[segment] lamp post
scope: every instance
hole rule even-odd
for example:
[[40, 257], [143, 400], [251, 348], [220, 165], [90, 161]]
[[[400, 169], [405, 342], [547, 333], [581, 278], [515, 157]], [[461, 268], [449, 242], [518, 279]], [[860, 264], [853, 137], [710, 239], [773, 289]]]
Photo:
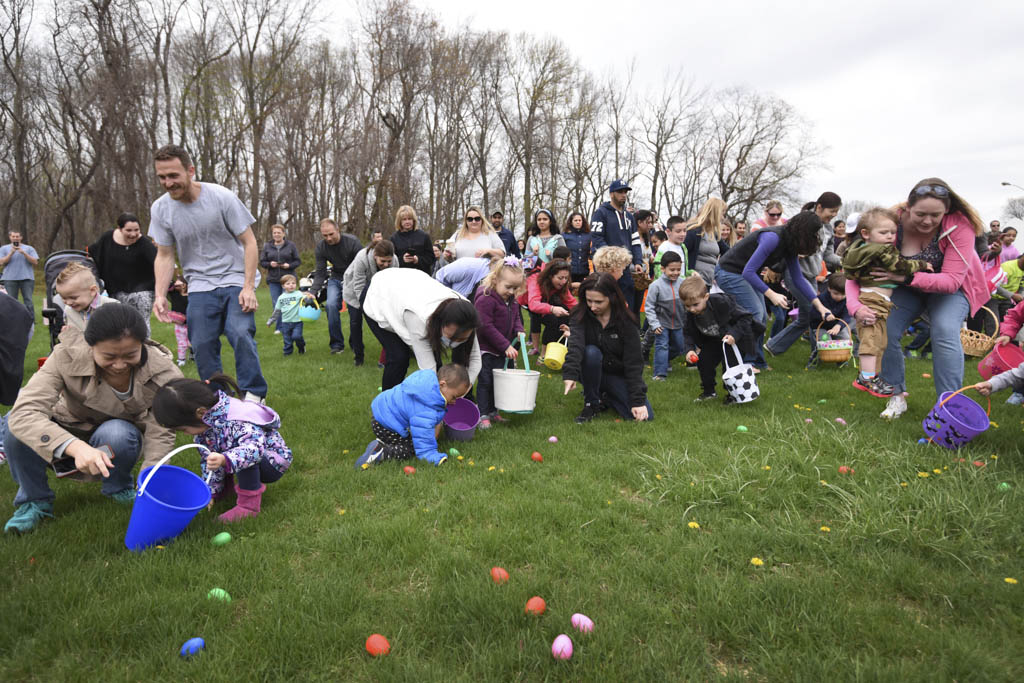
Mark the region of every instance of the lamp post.
[[1014, 187], [1023, 191], [1024, 191], [1024, 187], [1021, 186], [1010, 182], [1004, 181], [1000, 183], [1003, 186], [1007, 186]]

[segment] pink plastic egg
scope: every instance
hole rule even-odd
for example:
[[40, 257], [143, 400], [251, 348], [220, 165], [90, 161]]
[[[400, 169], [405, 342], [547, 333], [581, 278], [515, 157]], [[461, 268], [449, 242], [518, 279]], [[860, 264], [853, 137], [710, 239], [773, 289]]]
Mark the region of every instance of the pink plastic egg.
[[571, 639], [566, 634], [561, 634], [554, 639], [551, 650], [553, 657], [560, 660], [566, 660], [571, 658], [573, 653], [573, 645]]
[[589, 633], [593, 631], [594, 627], [594, 623], [590, 618], [583, 614], [579, 613], [574, 613], [571, 617], [571, 625], [577, 630], [584, 633]]
[[551, 443], [557, 443], [558, 441], [558, 437], [553, 435], [549, 437], [548, 441]]

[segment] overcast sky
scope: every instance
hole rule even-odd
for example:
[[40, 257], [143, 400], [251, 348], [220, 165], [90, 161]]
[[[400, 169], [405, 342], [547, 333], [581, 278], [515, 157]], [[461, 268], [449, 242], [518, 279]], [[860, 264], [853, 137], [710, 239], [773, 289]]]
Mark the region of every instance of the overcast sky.
[[[635, 0], [626, 3], [610, 1], [516, 0], [495, 3], [476, 0], [423, 0], [417, 5], [434, 11], [452, 28], [468, 23], [475, 29], [554, 35], [561, 39], [584, 67], [597, 74], [624, 69], [635, 56], [637, 63], [636, 87], [657, 88], [667, 73], [681, 67], [699, 84], [715, 86], [744, 85], [775, 94], [792, 104], [813, 126], [813, 137], [828, 147], [824, 167], [809, 174], [804, 190], [810, 200], [826, 189], [838, 192], [845, 200], [862, 199], [887, 204], [901, 201], [918, 180], [934, 175], [944, 179], [988, 220], [999, 217], [1007, 197], [1024, 195], [1024, 190], [1000, 186], [1002, 180], [1024, 186], [1024, 3], [1020, 0], [900, 2], [874, 0], [818, 2], [794, 0], [741, 1]], [[334, 7], [332, 24], [340, 28], [354, 10], [353, 0], [330, 0], [323, 8]]]

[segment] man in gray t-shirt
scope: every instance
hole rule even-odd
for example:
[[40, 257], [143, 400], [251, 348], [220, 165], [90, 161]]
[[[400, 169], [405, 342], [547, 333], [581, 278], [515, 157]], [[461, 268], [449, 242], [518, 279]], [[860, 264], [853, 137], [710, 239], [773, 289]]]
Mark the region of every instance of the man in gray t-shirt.
[[167, 145], [156, 152], [155, 161], [156, 175], [167, 192], [152, 204], [149, 236], [156, 243], [158, 252], [155, 263], [156, 287], [153, 310], [159, 321], [170, 322], [167, 294], [173, 275], [176, 249], [188, 287], [187, 327], [200, 378], [206, 379], [221, 371], [220, 336], [224, 333], [235, 352], [237, 381], [247, 400], [262, 401], [267, 392], [267, 385], [261, 371], [255, 338], [255, 311], [258, 305], [255, 293], [258, 247], [251, 226], [256, 220], [231, 190], [215, 184], [194, 181], [195, 170], [186, 149], [175, 145]]

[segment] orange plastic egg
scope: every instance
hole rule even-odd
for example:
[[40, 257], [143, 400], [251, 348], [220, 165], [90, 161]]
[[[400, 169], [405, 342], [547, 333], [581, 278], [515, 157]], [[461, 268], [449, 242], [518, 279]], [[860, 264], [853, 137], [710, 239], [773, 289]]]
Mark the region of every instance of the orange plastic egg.
[[543, 458], [541, 454], [538, 452], [534, 451], [531, 455], [531, 459], [536, 462], [543, 462]]
[[546, 610], [546, 604], [543, 598], [538, 596], [534, 596], [527, 601], [525, 609], [525, 613], [537, 616], [542, 615]]
[[366, 641], [365, 648], [369, 654], [376, 657], [388, 654], [390, 651], [390, 645], [388, 641], [383, 635], [375, 633], [368, 637]]
[[498, 584], [503, 584], [509, 581], [509, 573], [503, 568], [497, 566], [492, 568], [490, 573], [493, 581]]
[[410, 475], [415, 473], [416, 471], [415, 467], [411, 466], [406, 466], [402, 469], [406, 475]]

